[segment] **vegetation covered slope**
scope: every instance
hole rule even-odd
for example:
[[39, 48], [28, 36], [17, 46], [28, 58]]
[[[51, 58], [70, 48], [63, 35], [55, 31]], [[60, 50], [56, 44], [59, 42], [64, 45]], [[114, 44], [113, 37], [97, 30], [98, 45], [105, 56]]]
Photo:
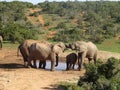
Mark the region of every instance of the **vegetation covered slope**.
[[115, 2], [105, 1], [97, 1], [89, 2], [91, 1], [81, 2], [80, 2], [76, 0], [73, 2], [69, 1], [65, 2], [50, 2], [46, 1], [42, 3], [39, 3], [36, 5], [26, 2], [12, 1], [14, 2], [0, 2], [0, 33], [4, 38], [5, 40], [9, 40], [13, 42], [18, 41], [22, 41], [22, 40], [31, 38], [36, 39], [40, 37], [45, 39], [49, 39], [54, 41], [58, 41], [69, 42], [77, 40], [89, 40], [97, 43], [101, 43], [102, 42], [106, 39], [119, 35], [120, 31], [120, 3], [119, 1]]

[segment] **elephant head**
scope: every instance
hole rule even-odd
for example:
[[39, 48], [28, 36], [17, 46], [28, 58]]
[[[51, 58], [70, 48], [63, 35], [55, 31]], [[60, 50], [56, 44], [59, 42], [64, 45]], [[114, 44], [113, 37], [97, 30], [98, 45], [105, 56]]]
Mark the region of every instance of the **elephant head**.
[[60, 43], [55, 44], [53, 48], [54, 53], [55, 51], [56, 57], [56, 66], [58, 66], [58, 63], [60, 55], [66, 50], [66, 47], [64, 43], [62, 42], [58, 42]]
[[70, 44], [69, 43], [69, 47], [70, 49], [78, 51], [80, 53], [81, 53], [87, 50], [87, 47], [85, 42], [81, 41], [77, 41], [75, 42], [74, 42]]

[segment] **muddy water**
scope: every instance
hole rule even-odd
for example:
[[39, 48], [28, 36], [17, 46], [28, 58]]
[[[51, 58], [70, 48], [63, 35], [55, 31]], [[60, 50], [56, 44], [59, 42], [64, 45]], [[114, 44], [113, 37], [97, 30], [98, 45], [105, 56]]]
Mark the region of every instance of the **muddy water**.
[[[66, 70], [66, 63], [63, 62], [59, 62], [57, 67], [55, 67], [55, 70], [60, 70], [58, 71], [65, 70]], [[49, 61], [47, 61], [46, 65], [46, 69], [51, 69], [51, 62]], [[39, 62], [38, 60], [36, 64], [37, 66], [38, 68], [39, 66]], [[76, 66], [73, 68], [77, 69], [78, 67], [78, 65], [74, 65]]]

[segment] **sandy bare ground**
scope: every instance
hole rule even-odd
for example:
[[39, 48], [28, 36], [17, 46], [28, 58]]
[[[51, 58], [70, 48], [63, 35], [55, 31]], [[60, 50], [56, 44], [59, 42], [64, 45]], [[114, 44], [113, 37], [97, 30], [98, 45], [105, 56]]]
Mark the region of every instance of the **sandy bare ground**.
[[[16, 54], [17, 51], [15, 50], [2, 49], [1, 51], [0, 49], [0, 90], [65, 90], [57, 87], [57, 84], [63, 81], [72, 82], [77, 82], [80, 76], [84, 75], [85, 71], [86, 70], [78, 71], [79, 70], [69, 71], [62, 70], [60, 71], [56, 70], [53, 72], [49, 70], [36, 69], [30, 68], [24, 68], [23, 63], [22, 57], [17, 57]], [[98, 55], [98, 59], [99, 58], [105, 59], [114, 56], [112, 57], [120, 58], [120, 54], [116, 53], [114, 53], [103, 51], [99, 51]], [[66, 53], [62, 55], [65, 56], [66, 54]]]

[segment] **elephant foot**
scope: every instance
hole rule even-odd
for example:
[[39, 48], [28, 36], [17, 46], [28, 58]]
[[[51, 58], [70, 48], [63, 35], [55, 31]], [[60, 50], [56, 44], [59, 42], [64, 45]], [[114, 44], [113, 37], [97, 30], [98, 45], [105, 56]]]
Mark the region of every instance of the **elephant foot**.
[[79, 72], [80, 71], [84, 69], [83, 65], [82, 67], [78, 67]]
[[55, 71], [55, 69], [51, 69], [51, 71]]
[[67, 72], [69, 69], [66, 69]]
[[33, 68], [31, 66], [27, 66], [27, 68]]

